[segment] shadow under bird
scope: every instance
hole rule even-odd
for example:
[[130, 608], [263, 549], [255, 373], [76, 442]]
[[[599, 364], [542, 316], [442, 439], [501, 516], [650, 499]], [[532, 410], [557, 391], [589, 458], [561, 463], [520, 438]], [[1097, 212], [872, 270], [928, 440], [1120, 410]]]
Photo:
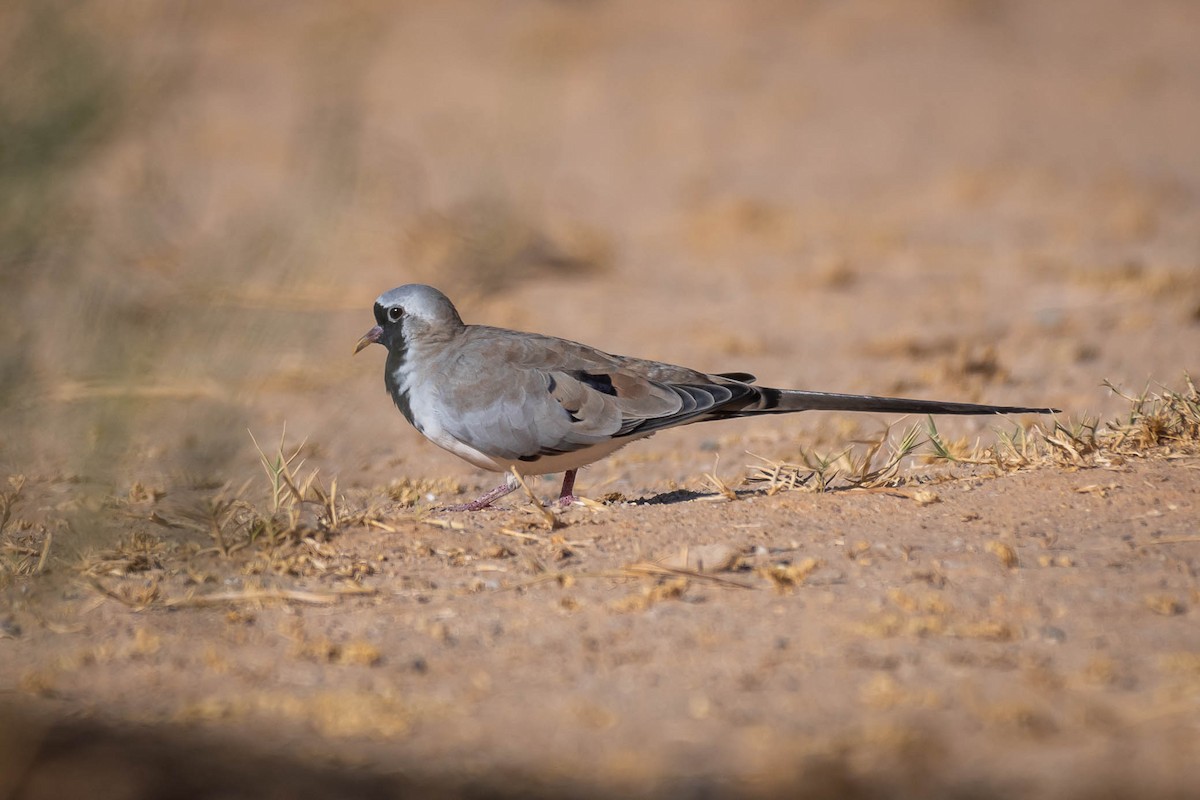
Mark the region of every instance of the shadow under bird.
[[1058, 412], [1054, 408], [1017, 407], [768, 388], [754, 385], [755, 376], [745, 373], [705, 373], [676, 365], [610, 354], [580, 343], [542, 335], [464, 323], [449, 298], [429, 285], [409, 284], [383, 293], [374, 303], [375, 326], [358, 341], [355, 354], [374, 342], [386, 347], [385, 383], [388, 393], [409, 422], [430, 441], [480, 468], [511, 473], [507, 481], [473, 501], [448, 510], [480, 510], [516, 488], [511, 468], [523, 476], [565, 472], [559, 503], [572, 504], [576, 471], [660, 430], [692, 423], [813, 410], [967, 415]]

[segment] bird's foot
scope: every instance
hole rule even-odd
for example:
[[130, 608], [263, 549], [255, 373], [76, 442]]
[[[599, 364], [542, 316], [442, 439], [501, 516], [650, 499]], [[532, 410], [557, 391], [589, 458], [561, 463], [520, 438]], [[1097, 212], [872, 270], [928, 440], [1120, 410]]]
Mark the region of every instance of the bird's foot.
[[561, 509], [565, 509], [570, 507], [578, 501], [578, 498], [572, 494], [568, 493], [569, 494], [562, 495], [555, 501], [545, 504], [549, 507], [557, 506]]
[[442, 507], [440, 510], [451, 512], [478, 511], [489, 507], [497, 500], [505, 496], [514, 490], [515, 486], [510, 486], [507, 482], [500, 485], [474, 500], [468, 503]]
[[564, 478], [557, 504], [562, 509], [570, 508], [577, 500], [573, 493], [573, 488], [576, 476], [577, 470], [569, 470], [564, 473]]

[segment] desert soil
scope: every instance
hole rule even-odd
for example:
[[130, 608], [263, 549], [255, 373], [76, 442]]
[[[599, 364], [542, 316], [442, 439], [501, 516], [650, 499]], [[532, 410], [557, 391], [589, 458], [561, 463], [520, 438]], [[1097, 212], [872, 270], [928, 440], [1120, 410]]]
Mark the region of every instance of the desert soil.
[[[1135, 408], [1117, 393], [1184, 392], [1200, 364], [1200, 5], [1192, 3], [906, 1], [895, 3], [519, 3], [488, 13], [471, 4], [227, 6], [119, 13], [85, 2], [51, 23], [30, 4], [8, 10], [11, 49], [41, 36], [109, 111], [86, 118], [94, 135], [16, 200], [54, 225], [20, 228], [23, 260], [4, 267], [11, 308], [5, 332], [0, 550], [0, 797], [770, 796], [1191, 797], [1200, 785], [1200, 458], [1195, 441], [1137, 443], [1072, 454], [1092, 427], [1108, 436]], [[927, 443], [889, 479], [854, 488], [842, 476], [827, 492], [748, 481], [762, 465], [801, 464], [885, 439], [881, 460], [920, 419], [816, 413], [666, 431], [580, 473], [581, 504], [546, 515], [522, 491], [478, 514], [440, 512], [499, 481], [445, 454], [409, 428], [382, 391], [382, 348], [350, 356], [377, 293], [410, 280], [436, 283], [453, 296], [467, 320], [567, 336], [613, 351], [718, 371], [753, 371], [767, 385], [1063, 408], [1056, 418], [937, 420], [958, 455], [1008, 452], [1005, 465], [933, 459]], [[282, 444], [307, 503], [272, 488], [248, 429], [271, 460]], [[529, 486], [542, 499], [557, 494], [554, 475]], [[1034, 441], [1024, 464], [1004, 444]]]

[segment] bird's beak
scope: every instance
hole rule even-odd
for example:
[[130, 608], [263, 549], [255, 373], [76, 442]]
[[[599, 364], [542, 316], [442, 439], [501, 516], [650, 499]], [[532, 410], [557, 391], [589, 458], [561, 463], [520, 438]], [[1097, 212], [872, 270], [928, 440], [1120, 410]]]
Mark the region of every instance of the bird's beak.
[[369, 345], [374, 343], [378, 343], [383, 334], [383, 329], [379, 326], [375, 326], [359, 339], [354, 350], [355, 355]]

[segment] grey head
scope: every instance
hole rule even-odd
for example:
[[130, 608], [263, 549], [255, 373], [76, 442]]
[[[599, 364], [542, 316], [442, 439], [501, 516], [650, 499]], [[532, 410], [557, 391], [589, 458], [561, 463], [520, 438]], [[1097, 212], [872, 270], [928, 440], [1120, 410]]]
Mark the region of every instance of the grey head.
[[402, 354], [412, 342], [427, 339], [437, 339], [451, 336], [463, 328], [463, 323], [457, 311], [449, 299], [435, 288], [420, 284], [409, 284], [386, 291], [376, 299], [373, 312], [377, 324], [357, 342], [355, 354], [374, 342], [382, 344], [393, 354]]

